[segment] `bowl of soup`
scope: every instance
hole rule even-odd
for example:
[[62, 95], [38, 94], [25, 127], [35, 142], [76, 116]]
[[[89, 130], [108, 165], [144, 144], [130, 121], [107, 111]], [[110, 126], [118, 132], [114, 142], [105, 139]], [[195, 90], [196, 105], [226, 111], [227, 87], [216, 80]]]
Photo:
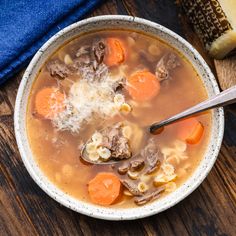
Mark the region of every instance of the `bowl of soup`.
[[[199, 186], [211, 169], [218, 155], [223, 136], [224, 122], [223, 109], [210, 110], [167, 126], [162, 131], [155, 135], [150, 134], [147, 127], [151, 124], [163, 120], [220, 92], [214, 77], [206, 63], [195, 49], [180, 36], [160, 25], [143, 19], [129, 16], [98, 16], [81, 21], [62, 30], [47, 41], [35, 55], [25, 72], [18, 91], [15, 108], [15, 132], [18, 146], [24, 164], [34, 181], [51, 197], [63, 205], [77, 212], [93, 217], [111, 220], [124, 220], [140, 218], [156, 214], [169, 208], [183, 199]], [[85, 152], [92, 164], [83, 160], [80, 155]]]

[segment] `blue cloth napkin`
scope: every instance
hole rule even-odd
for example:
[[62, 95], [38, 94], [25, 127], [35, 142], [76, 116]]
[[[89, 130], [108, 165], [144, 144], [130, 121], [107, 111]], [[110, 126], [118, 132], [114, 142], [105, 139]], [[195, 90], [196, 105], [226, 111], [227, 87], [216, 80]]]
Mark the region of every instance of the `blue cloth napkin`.
[[77, 21], [99, 4], [103, 0], [0, 0], [0, 84], [1, 84], [26, 65], [34, 54], [50, 37], [63, 28]]

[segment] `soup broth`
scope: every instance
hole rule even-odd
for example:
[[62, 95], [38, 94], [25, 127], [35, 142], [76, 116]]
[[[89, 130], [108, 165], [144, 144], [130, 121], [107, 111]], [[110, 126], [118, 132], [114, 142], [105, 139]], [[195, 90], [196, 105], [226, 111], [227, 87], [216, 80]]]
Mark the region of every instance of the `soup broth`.
[[[117, 177], [121, 183], [118, 196], [107, 203], [101, 204], [112, 207], [133, 207], [150, 202], [160, 196], [162, 197], [173, 191], [186, 181], [195, 170], [202, 159], [208, 142], [211, 126], [211, 112], [206, 112], [185, 120], [166, 126], [162, 132], [156, 135], [149, 134], [146, 127], [155, 122], [160, 121], [202, 101], [207, 98], [207, 93], [196, 71], [183, 55], [166, 43], [153, 36], [122, 30], [111, 30], [88, 33], [77, 37], [64, 45], [50, 57], [40, 71], [34, 83], [29, 99], [27, 113], [27, 127], [28, 137], [33, 154], [40, 168], [53, 184], [66, 193], [80, 200], [97, 204], [101, 203], [92, 198], [87, 186], [92, 187], [92, 180], [100, 173], [111, 173]], [[117, 163], [103, 165], [89, 164], [81, 159], [81, 150], [83, 146], [95, 132], [102, 134], [101, 130], [111, 127], [122, 121], [122, 131], [124, 135], [124, 127], [130, 127], [127, 144], [130, 152], [116, 153], [114, 148], [106, 146], [101, 149], [106, 157], [118, 159]], [[151, 143], [157, 148], [150, 158], [154, 163], [150, 163], [146, 148]], [[141, 193], [135, 197], [128, 185], [130, 181]], [[131, 160], [141, 160], [140, 167], [131, 169]], [[150, 196], [159, 189], [161, 194]], [[115, 89], [107, 92], [106, 87]], [[49, 113], [48, 104], [53, 106]], [[48, 94], [54, 89], [54, 96]], [[99, 161], [105, 161], [100, 154]], [[106, 80], [111, 80], [111, 84], [107, 84]], [[55, 103], [63, 105], [54, 107]], [[111, 98], [105, 98], [108, 93]], [[148, 200], [144, 199], [149, 193]], [[92, 158], [98, 158], [97, 154]], [[148, 78], [150, 83], [146, 84]]]

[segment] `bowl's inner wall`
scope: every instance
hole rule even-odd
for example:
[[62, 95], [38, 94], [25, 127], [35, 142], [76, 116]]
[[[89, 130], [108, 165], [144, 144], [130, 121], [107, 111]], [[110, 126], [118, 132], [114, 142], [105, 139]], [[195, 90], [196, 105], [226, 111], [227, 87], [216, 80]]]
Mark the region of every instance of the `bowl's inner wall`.
[[144, 20], [126, 16], [106, 16], [104, 17], [98, 17], [80, 22], [68, 27], [57, 34], [46, 43], [38, 52], [32, 60], [26, 71], [19, 89], [16, 102], [15, 127], [16, 136], [20, 152], [25, 165], [30, 174], [37, 184], [49, 195], [56, 200], [68, 207], [81, 213], [99, 218], [111, 219], [115, 220], [140, 218], [146, 216], [162, 211], [178, 202], [194, 190], [202, 181], [210, 170], [217, 156], [223, 133], [223, 113], [221, 109], [215, 109], [212, 113], [212, 130], [208, 148], [203, 159], [194, 174], [181, 186], [174, 192], [160, 200], [138, 208], [128, 209], [118, 209], [106, 208], [82, 202], [67, 195], [51, 183], [44, 175], [37, 165], [30, 149], [29, 143], [27, 139], [26, 124], [26, 112], [28, 100], [33, 82], [36, 77], [38, 72], [50, 55], [62, 45], [74, 38], [82, 33], [87, 33], [96, 30], [125, 29], [138, 31], [158, 37], [182, 53], [192, 64], [202, 79], [209, 97], [219, 92], [217, 84], [205, 61], [201, 59], [196, 51], [182, 39], [172, 32], [157, 24]]

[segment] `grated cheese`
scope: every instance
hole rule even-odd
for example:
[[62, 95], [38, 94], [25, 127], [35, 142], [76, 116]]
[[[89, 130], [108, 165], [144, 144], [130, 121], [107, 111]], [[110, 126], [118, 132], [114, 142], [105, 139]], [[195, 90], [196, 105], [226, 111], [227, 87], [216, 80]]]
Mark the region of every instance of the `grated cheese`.
[[62, 112], [58, 113], [52, 120], [54, 126], [61, 130], [69, 130], [73, 132], [79, 132], [83, 125], [87, 124], [97, 119], [105, 119], [109, 117], [112, 117], [119, 113], [119, 109], [115, 103], [114, 99], [119, 93], [114, 91], [114, 87], [120, 79], [120, 75], [116, 76], [106, 75], [102, 80], [96, 81], [97, 80], [91, 81], [83, 78], [78, 81], [74, 82], [71, 87], [68, 95], [64, 102], [65, 108]]

